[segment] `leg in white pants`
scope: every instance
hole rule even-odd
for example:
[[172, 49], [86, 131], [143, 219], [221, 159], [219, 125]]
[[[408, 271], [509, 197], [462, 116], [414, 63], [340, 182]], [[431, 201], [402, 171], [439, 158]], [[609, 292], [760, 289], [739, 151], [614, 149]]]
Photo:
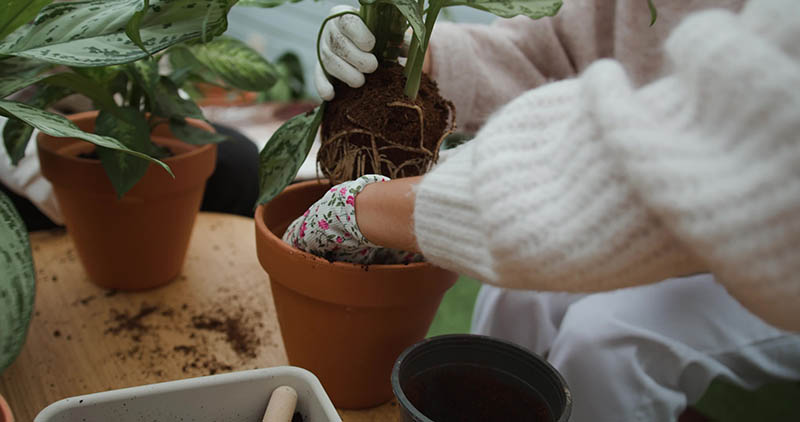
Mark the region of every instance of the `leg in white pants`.
[[747, 311], [707, 274], [665, 281], [652, 285], [588, 295], [515, 291], [483, 286], [473, 320], [473, 331], [513, 341], [541, 354], [549, 350], [549, 360], [567, 380], [574, 397], [573, 421], [674, 421], [687, 405], [697, 401], [715, 377], [721, 376], [743, 387], [754, 388], [763, 383], [778, 379], [800, 379], [800, 335], [787, 333], [768, 325]]

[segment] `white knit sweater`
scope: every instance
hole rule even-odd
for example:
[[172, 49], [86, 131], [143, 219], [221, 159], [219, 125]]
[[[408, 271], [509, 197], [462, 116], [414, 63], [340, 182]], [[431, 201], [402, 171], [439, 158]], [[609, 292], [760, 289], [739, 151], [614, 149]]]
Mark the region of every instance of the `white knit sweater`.
[[[647, 73], [635, 68], [633, 81], [620, 61], [600, 60], [583, 69], [558, 35], [561, 22], [515, 22], [527, 35], [554, 32], [550, 47], [537, 46], [553, 60], [563, 56], [563, 68], [581, 75], [525, 92], [491, 116], [475, 138], [435, 168], [418, 187], [415, 211], [415, 232], [422, 252], [433, 263], [503, 287], [581, 292], [606, 290], [654, 282], [670, 277], [710, 270], [742, 304], [771, 324], [800, 331], [800, 9], [795, 0], [751, 0], [740, 13], [723, 10], [700, 11], [677, 23], [664, 44], [663, 63], [650, 74], [662, 76], [648, 83]], [[443, 26], [433, 35], [434, 74], [446, 96], [451, 94], [466, 126], [485, 118], [477, 108], [491, 106], [491, 86], [473, 80], [474, 92], [451, 85], [472, 64], [480, 78], [496, 70], [501, 93], [520, 86], [518, 72], [502, 73], [516, 59], [523, 63], [527, 48], [514, 45], [518, 53], [507, 62], [495, 61], [502, 53], [459, 55], [482, 43], [476, 38], [508, 35], [467, 32], [453, 26]], [[565, 1], [566, 16], [592, 1]], [[617, 35], [611, 49], [620, 47], [618, 40], [637, 34]], [[535, 27], [549, 24], [550, 31]]]

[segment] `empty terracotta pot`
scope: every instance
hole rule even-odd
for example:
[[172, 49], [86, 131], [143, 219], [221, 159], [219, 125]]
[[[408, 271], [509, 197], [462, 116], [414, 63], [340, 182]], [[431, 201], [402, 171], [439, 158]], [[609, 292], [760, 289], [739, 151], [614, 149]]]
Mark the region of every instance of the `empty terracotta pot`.
[[296, 249], [283, 242], [280, 237], [291, 222], [322, 196], [329, 186], [327, 182], [311, 181], [290, 186], [269, 203], [258, 208], [255, 215], [257, 252], [261, 264], [269, 275], [278, 318], [290, 364], [308, 369], [319, 377], [324, 387], [337, 407], [349, 409], [367, 408], [383, 403], [392, 397], [390, 378], [394, 361], [405, 348], [424, 338], [445, 292], [457, 280], [457, 275], [427, 263], [417, 263], [406, 265], [374, 265], [366, 266], [340, 262], [331, 262]]
[[[156, 164], [151, 164], [145, 175], [123, 198], [119, 199], [99, 160], [82, 158], [78, 156], [93, 151], [94, 145], [78, 139], [52, 137], [41, 132], [37, 139], [42, 174], [51, 182], [69, 232], [76, 245], [77, 252], [91, 280], [98, 285], [108, 288], [131, 290], [151, 288], [168, 283], [180, 273], [196, 216], [199, 210], [207, 180], [214, 170], [216, 159], [216, 145], [194, 146], [175, 139], [165, 125], [160, 125], [152, 135], [154, 142], [169, 148], [174, 155], [164, 160], [173, 171], [175, 179]], [[93, 131], [97, 111], [67, 116], [84, 131]], [[212, 131], [209, 125], [200, 121], [191, 121], [193, 125]]]

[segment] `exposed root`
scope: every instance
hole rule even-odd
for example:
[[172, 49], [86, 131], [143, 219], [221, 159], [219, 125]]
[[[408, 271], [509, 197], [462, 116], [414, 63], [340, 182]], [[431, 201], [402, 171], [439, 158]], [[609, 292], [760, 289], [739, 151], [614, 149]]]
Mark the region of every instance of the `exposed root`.
[[387, 107], [401, 107], [410, 108], [416, 110], [418, 114], [419, 120], [419, 133], [420, 131], [419, 140], [419, 147], [424, 151], [431, 152], [424, 147], [424, 114], [422, 108], [417, 105], [413, 104], [406, 103], [397, 101], [387, 104]]
[[[318, 154], [318, 169], [335, 184], [354, 179], [368, 173], [378, 173], [393, 178], [416, 176], [426, 173], [438, 160], [440, 146], [444, 140], [455, 129], [455, 111], [451, 102], [446, 103], [449, 110], [448, 124], [444, 132], [434, 144], [434, 149], [426, 148], [424, 111], [419, 105], [401, 101], [395, 101], [385, 104], [386, 107], [405, 108], [415, 111], [419, 121], [419, 146], [402, 144], [391, 140], [382, 134], [368, 129], [347, 113], [344, 117], [355, 127], [330, 135], [323, 143]], [[397, 160], [398, 155], [405, 158]], [[394, 161], [388, 157], [396, 157]]]

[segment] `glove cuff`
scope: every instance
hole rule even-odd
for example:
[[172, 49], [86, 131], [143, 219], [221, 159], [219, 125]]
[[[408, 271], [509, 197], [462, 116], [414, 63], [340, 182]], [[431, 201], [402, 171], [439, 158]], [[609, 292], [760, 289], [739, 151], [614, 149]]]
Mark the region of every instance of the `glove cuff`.
[[355, 197], [368, 185], [373, 183], [390, 181], [390, 178], [382, 175], [374, 174], [368, 174], [351, 181], [344, 182], [331, 188], [331, 192], [338, 191], [338, 194], [344, 196], [347, 210], [346, 212], [353, 216], [353, 221], [354, 235], [359, 237], [360, 242], [367, 246], [375, 248], [381, 248], [367, 239], [361, 232], [355, 217]]

